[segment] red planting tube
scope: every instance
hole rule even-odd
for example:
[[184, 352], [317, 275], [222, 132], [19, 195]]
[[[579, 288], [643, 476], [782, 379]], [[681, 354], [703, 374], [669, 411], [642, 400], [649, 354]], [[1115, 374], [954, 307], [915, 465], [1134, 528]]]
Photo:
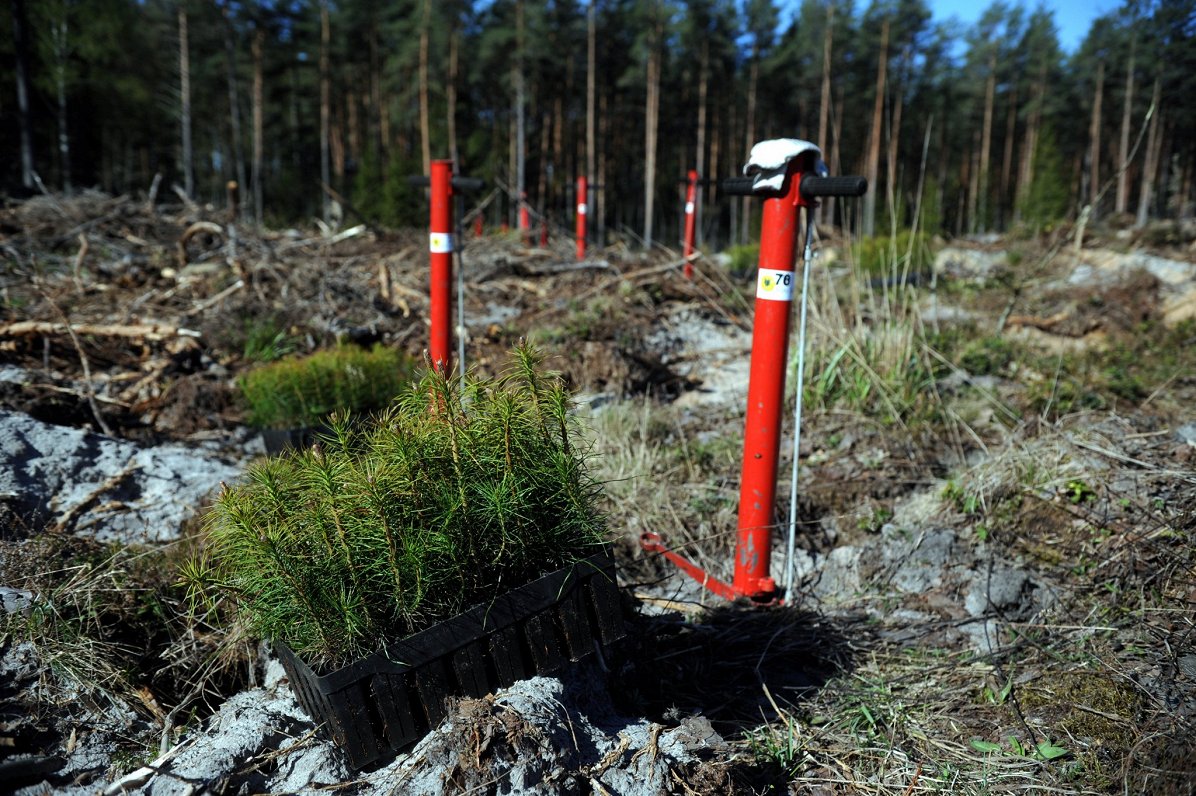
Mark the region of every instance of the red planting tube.
[[584, 260], [586, 255], [587, 213], [588, 184], [586, 176], [578, 176], [577, 181], [576, 212], [576, 225], [575, 229], [576, 245], [576, 257], [578, 261]]
[[690, 259], [694, 249], [696, 210], [696, 197], [698, 174], [697, 170], [689, 170], [687, 176], [687, 188], [685, 210], [685, 232], [683, 253], [684, 261], [684, 277], [691, 280], [693, 276], [693, 265]]
[[764, 199], [752, 347], [733, 582], [734, 592], [757, 599], [767, 599], [775, 593], [776, 585], [769, 572], [784, 389], [791, 307], [795, 284], [795, 245], [799, 223], [799, 207], [806, 204], [799, 191], [801, 165], [807, 161], [803, 156], [790, 163], [790, 178], [785, 181], [784, 193]]
[[482, 214], [480, 213], [475, 217], [474, 226], [474, 237], [479, 238], [483, 237], [484, 231]]
[[451, 300], [453, 235], [452, 230], [452, 160], [433, 160], [431, 164], [430, 184], [431, 189], [429, 239], [431, 274], [430, 297], [431, 304], [430, 315], [431, 330], [429, 351], [433, 367], [442, 372], [448, 372], [450, 367], [451, 333], [450, 321], [452, 308]]

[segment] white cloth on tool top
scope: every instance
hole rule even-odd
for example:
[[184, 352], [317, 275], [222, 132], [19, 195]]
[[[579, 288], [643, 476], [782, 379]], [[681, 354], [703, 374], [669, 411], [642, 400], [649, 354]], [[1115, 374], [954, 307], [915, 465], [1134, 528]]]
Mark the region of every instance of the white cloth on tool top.
[[753, 183], [753, 192], [764, 190], [780, 190], [783, 184], [789, 161], [807, 152], [813, 151], [817, 156], [821, 154], [820, 147], [810, 142], [798, 139], [784, 138], [761, 141], [753, 146], [747, 163], [742, 170], [746, 176], [755, 176]]

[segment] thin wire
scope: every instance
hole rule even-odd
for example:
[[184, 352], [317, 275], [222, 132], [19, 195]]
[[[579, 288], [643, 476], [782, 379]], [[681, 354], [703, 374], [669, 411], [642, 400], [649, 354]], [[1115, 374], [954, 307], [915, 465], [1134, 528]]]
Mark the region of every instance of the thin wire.
[[796, 527], [800, 446], [801, 437], [804, 370], [805, 340], [807, 320], [809, 278], [812, 262], [812, 237], [814, 230], [814, 220], [812, 210], [807, 207], [806, 214], [807, 221], [803, 259], [803, 268], [796, 382], [795, 419], [787, 547], [784, 584], [786, 599], [791, 600], [793, 586]]

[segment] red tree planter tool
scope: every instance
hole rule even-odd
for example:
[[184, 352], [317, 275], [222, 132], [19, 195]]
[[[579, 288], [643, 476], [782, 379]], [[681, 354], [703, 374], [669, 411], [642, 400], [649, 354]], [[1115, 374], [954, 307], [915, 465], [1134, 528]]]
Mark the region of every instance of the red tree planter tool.
[[587, 178], [580, 175], [577, 179], [576, 198], [576, 224], [575, 228], [576, 248], [576, 257], [578, 261], [584, 260], [586, 255], [587, 214], [588, 210], [587, 203], [588, 192], [587, 185]]
[[453, 197], [461, 193], [480, 190], [484, 185], [483, 180], [453, 175], [453, 160], [434, 160], [431, 164], [431, 177], [417, 176], [409, 178], [410, 185], [430, 186], [429, 252], [430, 256], [430, 331], [429, 354], [433, 367], [446, 372], [451, 367], [452, 255], [454, 250]]
[[[816, 206], [818, 196], [859, 196], [868, 188], [863, 177], [825, 177], [817, 146], [793, 138], [758, 143], [744, 172], [755, 176], [722, 181], [721, 192], [731, 195], [754, 195], [764, 198], [750, 371], [733, 579], [730, 585], [714, 578], [675, 553], [665, 555], [716, 595], [733, 598], [747, 597], [760, 603], [777, 600], [777, 585], [769, 573], [782, 413], [791, 308], [795, 280], [794, 267], [799, 208], [807, 207], [805, 275], [809, 270], [812, 217], [808, 211]], [[640, 543], [647, 550], [666, 552], [658, 536], [645, 534]]]

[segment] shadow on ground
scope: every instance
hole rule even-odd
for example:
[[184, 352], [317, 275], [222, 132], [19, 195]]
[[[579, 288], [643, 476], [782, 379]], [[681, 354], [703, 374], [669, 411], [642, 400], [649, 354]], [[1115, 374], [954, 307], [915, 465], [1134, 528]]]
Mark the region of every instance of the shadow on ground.
[[693, 618], [675, 614], [637, 617], [628, 624], [629, 635], [619, 668], [612, 677], [616, 706], [630, 715], [641, 715], [668, 724], [688, 715], [704, 715], [724, 736], [733, 737], [778, 717], [777, 709], [800, 701], [836, 676], [851, 670], [864, 645], [858, 622], [791, 607], [763, 608], [737, 604], [717, 607]]

